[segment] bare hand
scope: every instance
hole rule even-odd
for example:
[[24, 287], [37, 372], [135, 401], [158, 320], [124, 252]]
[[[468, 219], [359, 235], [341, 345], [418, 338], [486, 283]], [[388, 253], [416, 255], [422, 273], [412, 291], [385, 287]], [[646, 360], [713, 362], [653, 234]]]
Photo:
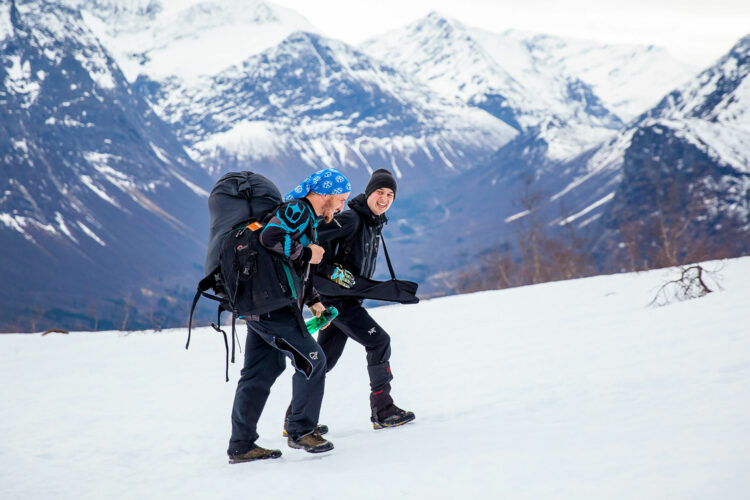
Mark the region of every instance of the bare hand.
[[308, 307], [310, 310], [315, 317], [320, 317], [320, 316], [325, 309], [325, 307], [321, 302], [317, 302]]
[[312, 256], [310, 260], [310, 264], [319, 264], [322, 260], [325, 251], [323, 247], [315, 244], [311, 244], [307, 246], [312, 250]]

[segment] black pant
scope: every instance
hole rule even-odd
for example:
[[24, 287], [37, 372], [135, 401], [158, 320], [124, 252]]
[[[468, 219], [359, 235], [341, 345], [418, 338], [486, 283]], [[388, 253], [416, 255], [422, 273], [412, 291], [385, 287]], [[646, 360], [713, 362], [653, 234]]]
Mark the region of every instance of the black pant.
[[348, 337], [365, 346], [367, 358], [367, 366], [371, 391], [371, 407], [374, 414], [381, 415], [394, 405], [390, 393], [390, 382], [393, 378], [389, 362], [391, 352], [389, 335], [385, 331], [355, 299], [344, 301], [327, 301], [326, 304], [335, 306], [339, 311], [337, 318], [325, 329], [321, 331], [318, 337], [318, 341], [326, 357], [327, 362], [326, 371], [332, 370], [343, 352]]
[[290, 306], [262, 315], [258, 321], [249, 321], [244, 364], [237, 387], [232, 412], [232, 433], [228, 450], [230, 454], [241, 453], [251, 448], [258, 437], [256, 430], [258, 420], [267, 400], [272, 384], [285, 368], [285, 356], [290, 358], [296, 371], [293, 377], [293, 390], [291, 412], [287, 429], [290, 436], [296, 438], [312, 431], [318, 422], [324, 389], [326, 360], [325, 354], [313, 337], [304, 329], [300, 314]]

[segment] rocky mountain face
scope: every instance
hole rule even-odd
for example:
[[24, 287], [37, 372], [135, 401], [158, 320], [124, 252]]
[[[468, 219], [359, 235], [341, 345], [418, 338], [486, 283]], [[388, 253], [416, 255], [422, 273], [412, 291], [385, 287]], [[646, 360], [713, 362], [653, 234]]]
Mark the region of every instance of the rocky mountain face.
[[0, 154], [3, 158], [0, 191], [0, 238], [2, 242], [2, 330], [50, 326], [93, 328], [100, 317], [98, 328], [146, 326], [184, 316], [184, 307], [177, 303], [177, 294], [186, 284], [184, 276], [202, 261], [207, 223], [206, 198], [212, 179], [190, 158], [172, 132], [133, 89], [77, 11], [44, 0], [0, 4]]
[[647, 248], [638, 248], [637, 256], [655, 253], [669, 265], [669, 260], [703, 253], [736, 255], [750, 251], [750, 150], [746, 147], [750, 140], [750, 35], [739, 41], [723, 58], [690, 81], [667, 95], [657, 106], [645, 113], [623, 135], [631, 138], [625, 149], [618, 151], [610, 145], [607, 154], [616, 151], [622, 179], [616, 190], [611, 204], [606, 205], [600, 225], [604, 229], [598, 245], [606, 252], [616, 244], [631, 249], [634, 232], [656, 234]]
[[[535, 176], [532, 190], [543, 195], [538, 214], [552, 232], [572, 230], [587, 237], [592, 243], [585, 250], [600, 269], [608, 271], [674, 265], [678, 262], [744, 254], [750, 250], [749, 186], [750, 160], [746, 146], [749, 132], [748, 63], [750, 47], [746, 36], [716, 63], [665, 96], [656, 105], [633, 120], [612, 138], [550, 171], [551, 175]], [[500, 151], [482, 171], [484, 176], [506, 174], [524, 168], [524, 159], [507, 154], [510, 147], [519, 150], [524, 146], [517, 138]], [[519, 208], [516, 215], [506, 219], [512, 225], [522, 222], [526, 214]], [[500, 195], [506, 195], [507, 179], [491, 189]], [[474, 186], [480, 192], [485, 182]]]

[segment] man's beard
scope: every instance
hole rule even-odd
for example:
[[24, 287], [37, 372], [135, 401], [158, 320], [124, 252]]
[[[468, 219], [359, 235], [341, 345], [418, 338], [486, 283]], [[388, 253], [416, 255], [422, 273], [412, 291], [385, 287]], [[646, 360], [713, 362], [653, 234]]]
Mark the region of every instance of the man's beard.
[[336, 212], [335, 208], [337, 203], [333, 201], [329, 201], [324, 207], [323, 212], [323, 217], [325, 222], [328, 223], [332, 222]]

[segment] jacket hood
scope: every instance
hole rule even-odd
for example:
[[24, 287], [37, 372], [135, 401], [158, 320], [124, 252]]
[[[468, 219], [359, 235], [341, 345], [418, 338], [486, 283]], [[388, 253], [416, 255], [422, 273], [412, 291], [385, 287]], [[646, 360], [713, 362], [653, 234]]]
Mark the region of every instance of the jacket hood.
[[363, 219], [371, 225], [382, 225], [388, 222], [385, 214], [378, 216], [373, 213], [368, 206], [366, 197], [364, 193], [361, 193], [348, 202], [348, 207], [362, 215]]

